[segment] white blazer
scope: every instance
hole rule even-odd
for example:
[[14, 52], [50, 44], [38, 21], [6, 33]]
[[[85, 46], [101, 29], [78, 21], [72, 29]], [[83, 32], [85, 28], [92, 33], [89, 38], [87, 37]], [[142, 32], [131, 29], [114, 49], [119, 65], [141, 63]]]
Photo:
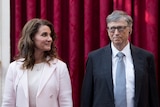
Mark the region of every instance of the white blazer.
[[[58, 59], [54, 59], [54, 61], [51, 61], [50, 66], [46, 63], [44, 66], [44, 69], [40, 83], [37, 93], [36, 100], [36, 107], [73, 107], [72, 96], [72, 91], [70, 78], [68, 70], [66, 64]], [[6, 77], [5, 83], [5, 87], [3, 97], [2, 107], [29, 107], [29, 102], [28, 85], [27, 70], [25, 71], [21, 69], [23, 62], [19, 60], [20, 61], [15, 61], [10, 64], [8, 70]]]

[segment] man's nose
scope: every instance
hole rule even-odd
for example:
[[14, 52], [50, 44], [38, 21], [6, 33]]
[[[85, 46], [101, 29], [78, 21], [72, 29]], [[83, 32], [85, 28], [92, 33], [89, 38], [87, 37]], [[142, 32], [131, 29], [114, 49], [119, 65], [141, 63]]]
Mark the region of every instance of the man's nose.
[[119, 34], [119, 30], [116, 28], [114, 32], [114, 34]]

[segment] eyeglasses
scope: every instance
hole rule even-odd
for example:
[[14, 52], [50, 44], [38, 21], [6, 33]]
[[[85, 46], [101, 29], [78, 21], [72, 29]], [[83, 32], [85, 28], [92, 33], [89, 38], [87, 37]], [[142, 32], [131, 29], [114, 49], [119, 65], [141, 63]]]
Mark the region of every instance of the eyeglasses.
[[108, 27], [108, 29], [110, 33], [114, 33], [117, 28], [118, 32], [122, 32], [129, 26], [116, 26], [118, 27], [112, 26], [114, 27]]

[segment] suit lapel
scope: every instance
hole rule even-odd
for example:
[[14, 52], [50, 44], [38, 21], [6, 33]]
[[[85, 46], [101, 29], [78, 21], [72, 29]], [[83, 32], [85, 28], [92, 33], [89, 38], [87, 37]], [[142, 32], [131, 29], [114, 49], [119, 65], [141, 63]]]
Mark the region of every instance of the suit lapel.
[[135, 103], [137, 103], [139, 98], [141, 87], [142, 81], [142, 77], [144, 72], [142, 68], [143, 68], [142, 65], [143, 65], [143, 61], [142, 57], [144, 57], [140, 54], [139, 54], [136, 48], [136, 46], [135, 48], [132, 44], [131, 47], [131, 52], [133, 60], [134, 70], [135, 68], [135, 101], [136, 99]]
[[105, 67], [105, 71], [103, 72], [106, 72], [106, 79], [108, 87], [110, 92], [108, 93], [112, 93], [111, 96], [112, 94], [112, 98], [114, 98], [113, 87], [112, 73], [112, 53], [110, 45], [108, 45], [105, 49], [104, 59], [104, 63], [106, 66]]
[[38, 89], [37, 96], [38, 96], [47, 82], [51, 75], [52, 75], [56, 68], [56, 61], [57, 61], [55, 58], [54, 62], [50, 63], [50, 65], [47, 64], [47, 62], [44, 66], [43, 72], [42, 75], [40, 82], [39, 88]]

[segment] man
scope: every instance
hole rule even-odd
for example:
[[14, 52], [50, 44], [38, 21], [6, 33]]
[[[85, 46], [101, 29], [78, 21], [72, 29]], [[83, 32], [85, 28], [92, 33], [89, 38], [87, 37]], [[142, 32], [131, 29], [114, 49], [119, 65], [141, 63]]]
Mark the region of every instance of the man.
[[[116, 10], [108, 16], [106, 20], [107, 22], [107, 29], [108, 33], [111, 43], [107, 46], [89, 53], [87, 62], [86, 67], [86, 72], [83, 83], [82, 87], [81, 100], [81, 107], [159, 107], [158, 100], [158, 94], [156, 85], [155, 66], [154, 59], [153, 55], [149, 52], [143, 49], [134, 46], [128, 41], [129, 36], [132, 32], [132, 23], [133, 23], [132, 19], [128, 14], [123, 11]], [[120, 63], [117, 53], [121, 53], [122, 56], [121, 65], [117, 65]], [[121, 72], [118, 74], [119, 70]]]

